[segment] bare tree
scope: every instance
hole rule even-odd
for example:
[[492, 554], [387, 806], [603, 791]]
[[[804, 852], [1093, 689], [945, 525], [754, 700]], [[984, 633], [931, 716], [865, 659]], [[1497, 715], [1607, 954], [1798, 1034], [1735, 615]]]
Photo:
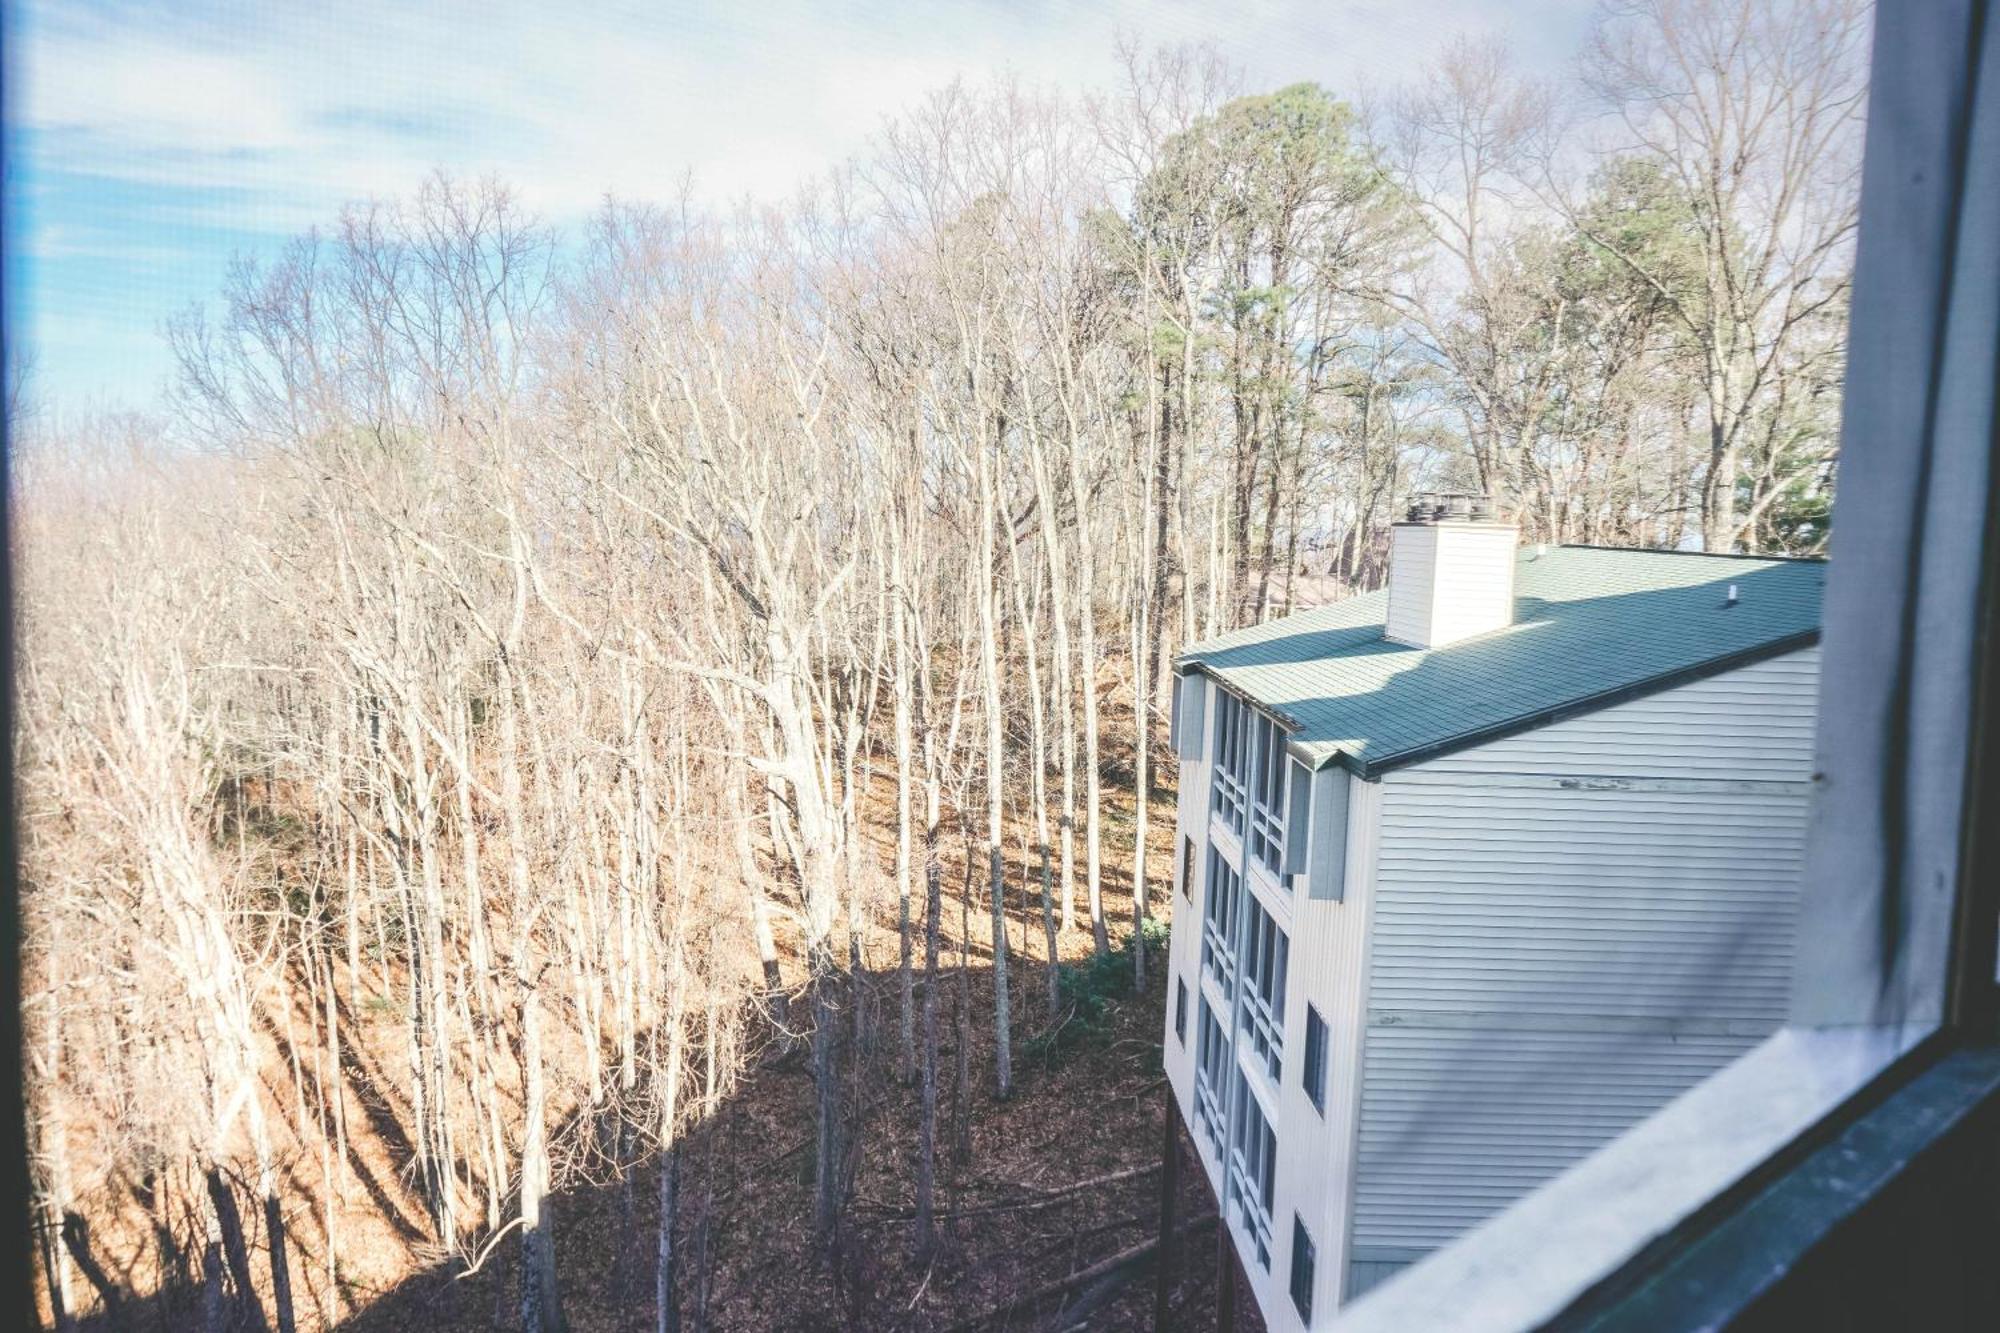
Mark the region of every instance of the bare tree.
[[1578, 231], [1651, 289], [1672, 313], [1700, 386], [1706, 414], [1707, 459], [1701, 490], [1702, 537], [1706, 550], [1734, 550], [1744, 534], [1738, 497], [1741, 461], [1760, 403], [1774, 392], [1816, 319], [1845, 301], [1857, 215], [1860, 121], [1865, 94], [1865, 47], [1869, 7], [1858, 0], [1808, 0], [1774, 7], [1743, 0], [1650, 0], [1604, 8], [1587, 54], [1585, 85], [1608, 112], [1611, 153], [1638, 156], [1655, 165], [1686, 217], [1687, 244], [1660, 244], [1642, 228], [1621, 233], [1592, 220], [1572, 191], [1552, 186], [1549, 192]]

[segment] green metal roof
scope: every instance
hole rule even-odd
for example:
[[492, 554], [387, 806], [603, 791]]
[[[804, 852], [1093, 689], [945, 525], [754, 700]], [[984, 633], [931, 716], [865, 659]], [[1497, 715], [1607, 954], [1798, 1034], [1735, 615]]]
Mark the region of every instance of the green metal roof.
[[[1190, 645], [1179, 658], [1184, 669], [1199, 669], [1270, 711], [1290, 727], [1290, 738], [1315, 767], [1336, 761], [1367, 776], [1807, 645], [1818, 638], [1825, 563], [1817, 561], [1566, 546], [1522, 549], [1517, 559], [1515, 621], [1504, 629], [1434, 649], [1410, 648], [1384, 639], [1386, 591], [1367, 593]], [[1735, 606], [1725, 605], [1730, 584], [1739, 590]]]

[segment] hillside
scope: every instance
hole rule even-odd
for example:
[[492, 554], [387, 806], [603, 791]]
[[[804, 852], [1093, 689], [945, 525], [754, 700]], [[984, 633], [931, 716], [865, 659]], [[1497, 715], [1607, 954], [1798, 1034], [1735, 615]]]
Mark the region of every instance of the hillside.
[[[1004, 1104], [991, 1089], [992, 961], [974, 910], [967, 972], [959, 975], [958, 911], [947, 909], [940, 972], [942, 1152], [939, 1247], [921, 1264], [912, 1251], [910, 1176], [917, 1130], [917, 1092], [895, 1077], [895, 923], [877, 922], [866, 938], [868, 1026], [852, 1081], [866, 1092], [849, 1206], [833, 1246], [816, 1244], [812, 1226], [812, 1091], [806, 1044], [759, 1032], [747, 1068], [718, 1110], [685, 1131], [678, 1191], [679, 1305], [686, 1328], [724, 1330], [1055, 1328], [1150, 1329], [1156, 1288], [1149, 1257], [1070, 1283], [1157, 1236], [1164, 1086], [1157, 1055], [1164, 1018], [1164, 973], [1155, 962], [1143, 994], [1132, 991], [1129, 856], [1107, 863], [1106, 904], [1116, 946], [1093, 965], [1087, 928], [1064, 937], [1063, 1006], [1052, 1019], [1045, 1002], [1037, 900], [1010, 903], [1018, 1016], [1015, 1092]], [[343, 1066], [352, 1168], [330, 1222], [339, 1239], [339, 1326], [367, 1333], [505, 1328], [517, 1316], [518, 1248], [499, 1236], [471, 1272], [463, 1259], [440, 1262], [425, 1229], [394, 1071], [401, 1028], [391, 1000], [367, 990], [339, 997], [349, 1041]], [[657, 1160], [617, 1180], [604, 1159], [578, 1149], [557, 1176], [555, 1246], [566, 1315], [573, 1333], [654, 1328]], [[199, 1244], [191, 1181], [169, 1180], [153, 1192], [133, 1186], [84, 1201], [93, 1251], [127, 1296], [118, 1313], [99, 1306], [84, 1328], [200, 1327], [200, 1292], [184, 1266]], [[288, 1214], [294, 1298], [305, 1322], [333, 1313], [323, 1265], [329, 1218], [309, 1203], [323, 1162], [306, 1108], [321, 1086], [283, 1037], [271, 1042], [264, 1084], [272, 1102], [296, 1112], [283, 1120], [282, 1169], [301, 1201]], [[1172, 1327], [1205, 1327], [1213, 1320], [1214, 1234], [1208, 1197], [1189, 1158], [1176, 1213], [1189, 1228], [1173, 1256]], [[1171, 793], [1156, 793], [1152, 816], [1155, 869], [1165, 865], [1174, 816]], [[1107, 819], [1112, 845], [1130, 845], [1130, 795], [1116, 792]], [[268, 1269], [266, 1229], [246, 1215], [246, 1246], [259, 1275]], [[1170, 914], [1173, 897], [1155, 883], [1153, 910]], [[1148, 929], [1156, 951], [1164, 942], [1165, 916]], [[1009, 863], [1009, 884], [1022, 886], [1024, 865]], [[955, 1080], [962, 1066], [971, 1077], [961, 1103]], [[179, 1266], [160, 1263], [164, 1248], [179, 1253]]]

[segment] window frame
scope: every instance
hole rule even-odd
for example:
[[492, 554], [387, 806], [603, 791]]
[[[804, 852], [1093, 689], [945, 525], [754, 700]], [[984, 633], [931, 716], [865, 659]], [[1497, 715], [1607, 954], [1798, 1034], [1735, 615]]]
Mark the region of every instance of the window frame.
[[1248, 701], [1226, 689], [1217, 689], [1216, 716], [1210, 751], [1210, 809], [1237, 838], [1245, 837], [1249, 815], [1253, 760], [1251, 752], [1252, 730], [1255, 713]]
[[1240, 937], [1236, 953], [1241, 1019], [1239, 1025], [1248, 1038], [1247, 1047], [1257, 1058], [1258, 1065], [1274, 1085], [1281, 1082], [1286, 1045], [1284, 1017], [1288, 982], [1290, 942], [1286, 928], [1254, 892], [1243, 893], [1236, 927]]
[[1244, 831], [1248, 859], [1277, 882], [1286, 874], [1289, 760], [1285, 729], [1265, 712], [1252, 708], [1250, 775]]
[[1276, 1196], [1277, 1127], [1254, 1091], [1248, 1071], [1238, 1063], [1231, 1070], [1236, 1085], [1231, 1097], [1223, 1166], [1226, 1199], [1241, 1214], [1238, 1223], [1250, 1239], [1260, 1267], [1267, 1273], [1272, 1269]]
[[1199, 964], [1201, 973], [1212, 978], [1223, 993], [1233, 995], [1240, 964], [1240, 942], [1238, 935], [1243, 915], [1242, 902], [1247, 892], [1240, 873], [1222, 848], [1211, 843], [1202, 904], [1202, 934]]
[[1234, 1051], [1226, 1025], [1217, 1018], [1206, 994], [1197, 993], [1197, 1033], [1194, 1076], [1192, 1080], [1195, 1127], [1201, 1142], [1206, 1142], [1225, 1166], [1228, 1140], [1227, 1101], [1231, 1089], [1229, 1081], [1235, 1069]]

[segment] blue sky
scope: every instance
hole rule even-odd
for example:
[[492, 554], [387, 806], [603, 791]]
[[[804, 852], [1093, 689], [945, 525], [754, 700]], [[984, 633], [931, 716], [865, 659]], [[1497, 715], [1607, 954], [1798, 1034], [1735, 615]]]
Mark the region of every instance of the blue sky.
[[333, 219], [344, 201], [407, 193], [429, 169], [503, 175], [542, 216], [560, 225], [583, 216], [608, 192], [639, 199], [672, 198], [685, 176], [707, 200], [782, 196], [802, 179], [862, 150], [885, 117], [960, 74], [974, 81], [1003, 72], [1072, 92], [1111, 83], [1120, 32], [1149, 43], [1210, 42], [1259, 88], [1313, 78], [1344, 94], [1406, 78], [1453, 32], [1506, 32], [1523, 64], [1552, 72], [1578, 45], [1588, 20], [1588, 0], [1133, 0], [905, 4], [758, 0], [754, 3], [616, 5], [221, 2], [127, 3], [122, 0], [34, 0], [9, 6], [6, 182], [10, 333], [29, 349], [37, 399], [64, 407], [145, 405], [155, 400], [171, 369], [159, 326], [170, 313], [214, 295], [233, 254], [271, 254], [286, 237]]

